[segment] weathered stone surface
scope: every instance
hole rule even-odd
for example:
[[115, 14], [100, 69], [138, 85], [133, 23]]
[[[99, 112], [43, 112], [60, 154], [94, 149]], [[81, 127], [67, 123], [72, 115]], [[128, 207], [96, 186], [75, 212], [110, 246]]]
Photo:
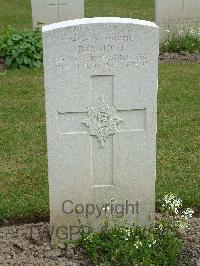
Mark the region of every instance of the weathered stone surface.
[[149, 225], [154, 220], [154, 206], [155, 198], [154, 193], [156, 165], [156, 126], [157, 94], [158, 43], [158, 28], [154, 23], [130, 19], [110, 18], [92, 18], [65, 22], [43, 27], [44, 62], [45, 76], [47, 127], [49, 178], [51, 229], [53, 243], [76, 238], [79, 231], [78, 217], [85, 226], [90, 221], [99, 231], [106, 214], [114, 213], [123, 220], [143, 225]]
[[198, 0], [156, 0], [156, 23], [158, 24], [160, 31], [160, 41], [162, 42], [171, 37], [175, 34], [177, 36], [182, 36], [187, 33], [193, 31], [198, 31], [200, 26], [200, 1]]
[[32, 13], [33, 27], [35, 28], [39, 26], [45, 25], [58, 22], [63, 21], [74, 19], [83, 18], [84, 16], [84, 0], [35, 0], [31, 0], [32, 9]]

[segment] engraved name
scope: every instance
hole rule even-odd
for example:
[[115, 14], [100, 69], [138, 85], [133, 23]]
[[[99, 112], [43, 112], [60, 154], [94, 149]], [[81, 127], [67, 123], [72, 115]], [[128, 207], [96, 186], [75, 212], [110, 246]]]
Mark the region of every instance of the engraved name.
[[106, 45], [96, 45], [98, 46], [90, 45], [84, 45], [86, 46], [80, 45], [78, 47], [78, 52], [81, 53], [104, 53], [108, 52], [106, 53], [116, 52], [120, 52], [124, 51], [124, 46], [123, 44], [117, 45], [108, 44]]
[[[67, 53], [61, 57], [53, 57], [48, 59], [47, 65], [56, 70], [56, 71], [69, 69], [73, 67], [78, 70], [97, 69], [111, 69], [121, 67], [133, 68], [139, 65], [144, 67], [149, 61], [149, 55], [144, 53], [140, 53], [134, 54], [133, 52], [135, 36], [133, 35], [117, 35], [105, 36], [105, 35], [81, 37], [75, 35], [65, 40], [66, 46], [69, 41], [75, 43], [72, 45], [73, 49], [71, 54]], [[133, 42], [133, 43], [129, 44], [129, 42]]]

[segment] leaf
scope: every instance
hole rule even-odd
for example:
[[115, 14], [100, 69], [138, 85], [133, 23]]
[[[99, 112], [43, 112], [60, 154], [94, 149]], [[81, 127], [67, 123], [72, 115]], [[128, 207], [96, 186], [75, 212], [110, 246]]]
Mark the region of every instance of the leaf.
[[12, 54], [14, 58], [18, 56], [18, 54], [19, 54], [17, 50], [13, 49], [12, 52]]
[[35, 53], [34, 56], [34, 58], [39, 59], [41, 59], [41, 55], [37, 53]]
[[24, 62], [27, 66], [29, 63], [29, 61], [27, 57], [24, 57]]
[[5, 62], [7, 66], [10, 66], [13, 60], [12, 57], [6, 57], [6, 58]]
[[23, 37], [18, 34], [14, 34], [11, 39], [15, 41], [21, 40]]
[[41, 66], [41, 62], [40, 61], [37, 61], [33, 62], [33, 65], [37, 68], [39, 68]]
[[10, 38], [7, 42], [8, 47], [9, 46], [12, 46], [13, 44], [12, 40]]
[[22, 58], [18, 56], [17, 58], [16, 56], [16, 60], [19, 65], [21, 65], [23, 63], [23, 59]]

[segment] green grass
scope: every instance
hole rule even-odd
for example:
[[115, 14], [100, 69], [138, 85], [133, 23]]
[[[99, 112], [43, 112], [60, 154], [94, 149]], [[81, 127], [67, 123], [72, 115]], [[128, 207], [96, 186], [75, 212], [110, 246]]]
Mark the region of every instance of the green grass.
[[[85, 0], [85, 16], [87, 17], [108, 16], [112, 16], [129, 17], [142, 19], [149, 20], [154, 20], [154, 0]], [[30, 0], [0, 0], [0, 32], [8, 26], [8, 25], [13, 26], [18, 29], [31, 28], [32, 26], [31, 11], [31, 7]]]
[[[45, 123], [43, 78], [43, 70], [20, 70], [0, 72], [0, 188], [0, 221], [23, 216], [48, 214], [48, 192]], [[200, 80], [200, 65], [184, 64], [186, 65], [161, 65], [159, 73], [158, 126], [158, 149], [157, 172], [157, 199], [169, 192], [173, 192], [183, 199], [184, 205], [199, 208], [200, 204], [200, 188], [198, 155], [198, 101], [197, 103]], [[86, 16], [118, 16], [136, 17], [153, 20], [153, 1], [131, 0], [86, 0]], [[29, 0], [0, 0], [0, 31], [9, 24], [18, 28], [31, 27], [31, 13]]]
[[160, 65], [159, 80], [158, 114], [158, 137], [157, 148], [158, 152], [157, 169], [157, 198], [166, 193], [172, 192], [182, 198], [185, 205], [193, 207], [200, 208], [200, 179], [199, 175], [200, 171], [199, 135], [200, 129], [199, 123], [200, 111], [199, 87], [200, 81], [200, 64], [184, 64], [182, 65]]
[[31, 28], [32, 26], [31, 9], [30, 0], [0, 0], [0, 32], [9, 25], [13, 26], [17, 29]]
[[23, 215], [47, 213], [48, 207], [48, 193], [47, 170], [45, 131], [44, 100], [43, 77], [43, 71], [17, 70], [15, 71], [8, 71], [4, 73], [0, 72], [0, 99], [1, 103], [0, 110], [0, 136], [0, 148], [1, 146], [0, 157], [0, 220]]
[[125, 17], [137, 18], [142, 19], [154, 21], [154, 0], [85, 0], [85, 13], [86, 17], [110, 16]]

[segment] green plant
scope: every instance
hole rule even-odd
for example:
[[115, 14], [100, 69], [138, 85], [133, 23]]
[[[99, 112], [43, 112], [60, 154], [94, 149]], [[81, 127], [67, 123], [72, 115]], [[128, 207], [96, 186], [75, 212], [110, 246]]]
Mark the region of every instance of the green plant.
[[162, 203], [163, 214], [159, 220], [157, 220], [155, 224], [148, 228], [146, 228], [139, 226], [120, 226], [116, 223], [110, 230], [108, 226], [108, 219], [105, 224], [107, 229], [98, 233], [93, 231], [92, 229], [86, 233], [82, 232], [80, 240], [78, 241], [78, 245], [84, 248], [87, 258], [95, 265], [117, 265], [121, 266], [125, 265], [128, 266], [141, 265], [145, 266], [154, 265], [158, 266], [161, 265], [181, 265], [181, 253], [184, 242], [177, 231], [183, 227], [188, 227], [188, 222], [194, 212], [190, 208], [182, 212], [180, 211], [181, 205], [181, 200], [177, 198], [172, 194], [165, 196]]
[[9, 27], [5, 33], [0, 37], [0, 55], [5, 61], [6, 66], [12, 68], [21, 68], [25, 67], [30, 68], [39, 68], [42, 63], [42, 43], [41, 32], [39, 29], [33, 30], [18, 31], [14, 29]]
[[200, 37], [199, 32], [196, 31], [191, 29], [186, 35], [183, 35], [183, 30], [179, 29], [179, 33], [178, 36], [173, 35], [173, 36], [171, 39], [169, 36], [168, 40], [161, 45], [161, 52], [173, 52], [177, 53], [184, 52], [192, 53], [199, 52], [200, 50]]

